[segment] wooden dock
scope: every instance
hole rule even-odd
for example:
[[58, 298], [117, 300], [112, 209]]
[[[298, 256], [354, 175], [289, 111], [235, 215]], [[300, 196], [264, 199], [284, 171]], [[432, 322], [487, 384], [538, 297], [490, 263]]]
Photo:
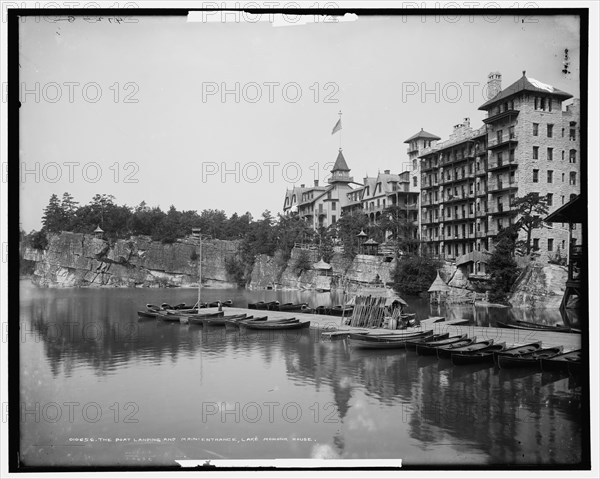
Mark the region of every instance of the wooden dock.
[[[487, 327], [465, 324], [461, 324], [468, 320], [460, 320], [445, 321], [440, 317], [429, 318], [421, 321], [420, 326], [404, 330], [370, 329], [348, 326], [343, 324], [341, 317], [295, 312], [288, 312], [260, 310], [232, 307], [223, 308], [226, 315], [237, 314], [244, 314], [257, 316], [267, 316], [271, 320], [294, 317], [302, 321], [311, 321], [310, 329], [321, 329], [323, 339], [340, 339], [345, 337], [350, 333], [369, 332], [373, 334], [394, 334], [432, 330], [434, 334], [449, 333], [453, 335], [466, 334], [470, 337], [476, 337], [480, 341], [493, 339], [495, 343], [505, 342], [507, 346], [514, 345], [520, 345], [538, 341], [542, 341], [543, 347], [552, 347], [563, 346], [565, 352], [581, 349], [581, 334], [546, 331], [536, 331]], [[206, 312], [214, 312], [217, 308], [208, 308]]]

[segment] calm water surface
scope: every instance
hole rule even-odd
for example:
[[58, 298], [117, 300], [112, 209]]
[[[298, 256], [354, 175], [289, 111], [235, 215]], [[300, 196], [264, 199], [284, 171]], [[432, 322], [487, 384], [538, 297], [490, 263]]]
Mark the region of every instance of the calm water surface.
[[[24, 280], [21, 284], [21, 457], [26, 465], [174, 465], [174, 459], [367, 458], [402, 459], [404, 464], [513, 464], [576, 463], [581, 459], [581, 387], [572, 379], [544, 373], [530, 373], [475, 366], [453, 367], [450, 361], [418, 356], [411, 352], [353, 350], [343, 341], [321, 341], [316, 331], [244, 333], [155, 321], [138, 322], [136, 311], [146, 303], [193, 302], [197, 293], [190, 289], [39, 289]], [[312, 305], [341, 303], [336, 295], [312, 293], [206, 289], [203, 300], [233, 299], [237, 306], [256, 300], [307, 301]], [[514, 312], [460, 307], [440, 312], [450, 317], [472, 317], [479, 324], [489, 324]], [[408, 302], [421, 318], [439, 313], [420, 300]], [[553, 315], [534, 319], [551, 324], [562, 321]]]

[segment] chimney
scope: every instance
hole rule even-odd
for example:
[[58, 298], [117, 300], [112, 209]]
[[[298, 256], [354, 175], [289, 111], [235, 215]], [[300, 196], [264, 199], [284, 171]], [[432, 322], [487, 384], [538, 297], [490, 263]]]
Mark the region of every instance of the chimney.
[[305, 184], [301, 184], [300, 186], [301, 188], [305, 188]]
[[317, 187], [319, 186], [319, 180], [317, 179], [315, 180], [314, 181], [314, 186]]
[[390, 174], [390, 170], [384, 170], [384, 174]]
[[464, 122], [463, 123], [466, 128], [470, 128], [470, 118], [464, 118]]
[[489, 100], [495, 97], [501, 90], [501, 84], [502, 76], [500, 72], [492, 72], [488, 74], [487, 91], [487, 99]]

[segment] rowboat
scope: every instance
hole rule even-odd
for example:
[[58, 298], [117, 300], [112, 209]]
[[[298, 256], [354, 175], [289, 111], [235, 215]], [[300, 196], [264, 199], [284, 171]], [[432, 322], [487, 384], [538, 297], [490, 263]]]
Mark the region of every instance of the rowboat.
[[279, 301], [266, 302], [260, 301], [259, 302], [253, 303], [249, 303], [248, 305], [248, 309], [252, 309], [267, 310], [269, 306], [275, 304], [279, 305]]
[[499, 344], [494, 344], [482, 350], [466, 352], [451, 352], [451, 359], [454, 365], [459, 365], [469, 364], [488, 363], [494, 363], [494, 352], [498, 352], [504, 350], [506, 347], [505, 343], [497, 343]]
[[229, 327], [238, 329], [240, 324], [242, 321], [246, 322], [253, 321], [251, 322], [262, 321], [267, 321], [268, 317], [267, 316], [257, 317], [250, 316], [244, 319], [226, 319], [225, 322], [225, 327], [227, 328]]
[[217, 307], [219, 306], [219, 302], [223, 307], [229, 307], [233, 306], [233, 301], [231, 300], [222, 301], [218, 300], [220, 301], [214, 301], [207, 304], [207, 307]]
[[449, 333], [445, 333], [443, 334], [439, 334], [428, 337], [411, 340], [405, 342], [405, 346], [407, 350], [412, 350], [414, 351], [419, 344], [423, 344], [446, 339], [449, 337]]
[[[422, 355], [437, 355], [437, 347], [445, 346], [459, 342], [464, 341], [467, 337], [466, 333], [462, 335], [453, 336], [442, 340], [435, 341], [425, 344], [420, 344], [415, 347], [417, 354]], [[465, 343], [461, 345], [466, 345]]]
[[348, 306], [344, 307], [340, 305], [339, 305], [329, 308], [329, 309], [326, 314], [333, 316], [341, 317], [342, 316], [351, 316], [353, 312], [354, 308], [353, 306]]
[[511, 368], [524, 367], [539, 369], [541, 365], [540, 362], [542, 358], [551, 358], [561, 353], [564, 347], [560, 346], [561, 347], [556, 347], [541, 349], [533, 352], [515, 356], [498, 356], [498, 366], [503, 369]]
[[205, 319], [216, 318], [224, 316], [224, 311], [219, 311], [221, 312], [207, 313], [188, 315], [181, 315], [186, 319], [189, 324], [203, 325]]
[[499, 356], [518, 356], [524, 354], [530, 353], [541, 349], [542, 341], [538, 341], [519, 346], [515, 346], [498, 352], [494, 352], [494, 363], [498, 363]]
[[154, 310], [147, 310], [145, 311], [138, 311], [137, 313], [139, 317], [140, 320], [147, 319], [156, 319], [158, 312]]
[[493, 345], [494, 339], [477, 342], [473, 341], [472, 343], [464, 346], [456, 347], [455, 348], [453, 344], [445, 347], [438, 348], [437, 352], [438, 358], [451, 358], [453, 353], [472, 352], [484, 350], [489, 347]]
[[303, 308], [308, 306], [307, 303], [284, 303], [286, 304], [279, 305], [277, 310], [282, 311], [301, 311]]
[[429, 337], [433, 336], [433, 330], [424, 331], [414, 332], [402, 334], [384, 334], [362, 333], [349, 333], [347, 338], [352, 339], [368, 341], [402, 341], [415, 340]]
[[283, 330], [302, 329], [310, 327], [310, 321], [303, 322], [293, 319], [293, 321], [286, 322], [282, 321], [246, 322], [241, 322], [240, 326], [247, 329], [260, 330]]
[[554, 347], [542, 349], [532, 352], [520, 355], [498, 356], [498, 367], [503, 368], [527, 367], [540, 368], [540, 360], [546, 358], [551, 358], [561, 353], [563, 349], [564, 346]]
[[571, 366], [573, 366], [573, 372], [577, 372], [581, 367], [581, 349], [557, 355], [550, 358], [542, 358], [540, 362], [543, 371], [554, 371], [571, 372]]
[[348, 343], [351, 347], [361, 349], [400, 349], [405, 350], [405, 340], [390, 339], [386, 339], [370, 340], [360, 338], [349, 338]]
[[456, 349], [471, 345], [477, 341], [476, 337], [471, 338], [466, 338], [457, 342], [448, 345], [442, 346], [438, 346], [435, 350], [434, 354], [439, 358], [450, 358], [452, 352]]
[[180, 322], [180, 315], [167, 311], [158, 311], [157, 314], [157, 318], [166, 321]]
[[247, 314], [239, 314], [237, 315], [232, 315], [217, 317], [210, 318], [210, 317], [204, 319], [204, 325], [213, 326], [225, 326], [225, 322], [229, 320], [234, 321], [249, 319], [253, 319], [253, 316], [247, 317]]
[[544, 331], [559, 332], [568, 333], [576, 333], [581, 332], [568, 327], [560, 326], [552, 326], [533, 323], [522, 321], [517, 321], [514, 323], [507, 323], [500, 321], [495, 321], [498, 328], [513, 329], [527, 330]]

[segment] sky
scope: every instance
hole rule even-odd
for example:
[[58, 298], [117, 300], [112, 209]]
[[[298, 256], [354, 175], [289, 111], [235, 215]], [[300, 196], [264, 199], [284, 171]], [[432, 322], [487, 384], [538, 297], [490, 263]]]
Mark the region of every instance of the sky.
[[[486, 75], [499, 70], [505, 88], [527, 72], [529, 76], [579, 97], [579, 26], [577, 18], [564, 16], [500, 17], [356, 17], [354, 21], [294, 23], [294, 18], [249, 23], [242, 17], [223, 22], [218, 14], [209, 21], [187, 22], [185, 17], [76, 18], [72, 22], [48, 18], [28, 19], [20, 24], [21, 137], [20, 144], [21, 188], [20, 221], [25, 232], [40, 228], [42, 212], [52, 194], [70, 193], [80, 204], [87, 204], [96, 193], [112, 194], [118, 204], [159, 206], [166, 211], [172, 204], [179, 210], [223, 209], [227, 214], [250, 212], [257, 218], [266, 208], [274, 214], [281, 212], [286, 188], [326, 180], [340, 146], [340, 133], [330, 134], [342, 111], [341, 147], [355, 181], [387, 169], [399, 174], [408, 165], [405, 140], [422, 128], [446, 140], [454, 125], [469, 117], [473, 128], [481, 126], [484, 113], [476, 109], [485, 101]], [[568, 74], [564, 74], [565, 48], [569, 56]]]

